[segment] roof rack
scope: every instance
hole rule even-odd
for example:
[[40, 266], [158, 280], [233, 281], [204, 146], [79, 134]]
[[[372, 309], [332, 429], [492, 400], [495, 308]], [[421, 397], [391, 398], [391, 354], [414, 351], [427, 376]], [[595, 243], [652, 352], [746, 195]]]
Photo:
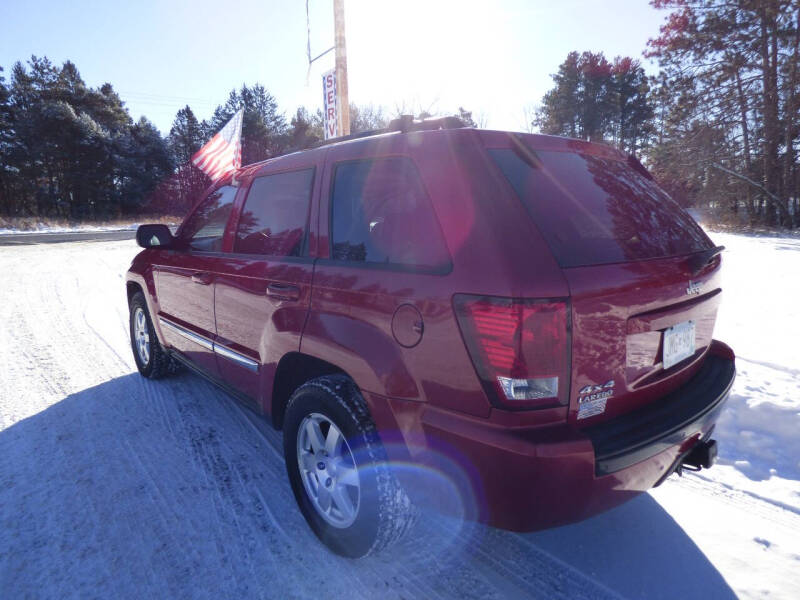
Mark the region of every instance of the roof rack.
[[401, 115], [401, 116], [389, 122], [386, 128], [372, 130], [359, 132], [345, 136], [328, 139], [317, 143], [312, 147], [319, 147], [344, 141], [358, 139], [392, 132], [409, 133], [407, 132], [417, 131], [464, 128], [466, 126], [460, 118], [453, 116], [449, 116], [432, 119], [426, 119], [415, 122], [412, 115]]

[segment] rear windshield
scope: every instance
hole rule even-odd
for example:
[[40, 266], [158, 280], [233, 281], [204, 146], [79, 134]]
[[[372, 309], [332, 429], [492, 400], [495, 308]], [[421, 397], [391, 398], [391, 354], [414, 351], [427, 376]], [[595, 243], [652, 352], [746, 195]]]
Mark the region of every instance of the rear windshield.
[[519, 151], [512, 149], [488, 149], [489, 153], [521, 199], [562, 267], [569, 267], [623, 262], [684, 255], [704, 250], [713, 245], [696, 222], [653, 182], [633, 169], [625, 161], [570, 152], [538, 151]]

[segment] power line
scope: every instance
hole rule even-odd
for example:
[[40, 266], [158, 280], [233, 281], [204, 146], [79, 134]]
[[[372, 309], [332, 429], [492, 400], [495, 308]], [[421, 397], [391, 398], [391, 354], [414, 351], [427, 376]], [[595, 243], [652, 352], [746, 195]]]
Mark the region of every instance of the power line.
[[205, 99], [176, 96], [171, 96], [134, 92], [119, 91], [119, 96], [141, 103], [161, 105], [190, 104], [198, 106], [204, 106], [214, 108], [221, 103]]

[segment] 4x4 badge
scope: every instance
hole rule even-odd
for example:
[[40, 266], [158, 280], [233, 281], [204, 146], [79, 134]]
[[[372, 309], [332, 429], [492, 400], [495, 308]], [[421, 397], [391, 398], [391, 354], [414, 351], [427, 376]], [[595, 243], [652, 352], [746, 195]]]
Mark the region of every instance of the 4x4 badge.
[[605, 411], [608, 398], [613, 397], [615, 383], [613, 379], [601, 385], [594, 384], [583, 387], [578, 394], [578, 419], [586, 418], [600, 414]]
[[613, 389], [615, 385], [614, 380], [611, 380], [602, 385], [588, 385], [582, 388], [579, 392], [579, 396], [582, 396], [586, 394], [599, 393], [611, 389], [613, 395]]

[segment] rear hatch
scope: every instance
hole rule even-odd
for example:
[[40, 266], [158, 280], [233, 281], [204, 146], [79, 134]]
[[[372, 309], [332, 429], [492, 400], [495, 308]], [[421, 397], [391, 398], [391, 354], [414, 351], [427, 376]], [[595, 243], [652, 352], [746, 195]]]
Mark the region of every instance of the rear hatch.
[[604, 421], [661, 398], [690, 378], [700, 367], [712, 337], [720, 297], [718, 252], [697, 223], [659, 188], [639, 163], [603, 146], [540, 136], [512, 135], [502, 144], [488, 143], [488, 153], [521, 200], [562, 269], [570, 289], [572, 345], [568, 420], [583, 425]]

